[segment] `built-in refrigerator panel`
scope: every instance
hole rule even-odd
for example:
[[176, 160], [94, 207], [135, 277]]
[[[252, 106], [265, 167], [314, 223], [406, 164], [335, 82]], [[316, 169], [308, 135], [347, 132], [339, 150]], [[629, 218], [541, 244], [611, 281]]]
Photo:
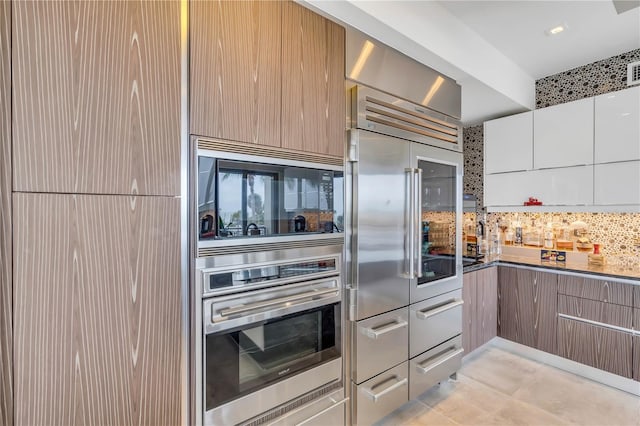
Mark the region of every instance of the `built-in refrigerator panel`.
[[409, 167], [410, 143], [407, 141], [363, 130], [352, 130], [350, 134], [351, 156], [347, 172], [352, 180], [351, 231], [347, 239], [350, 254], [351, 276], [350, 282], [351, 292], [350, 308], [353, 320], [359, 320], [409, 305], [410, 280], [407, 274], [408, 216], [410, 207], [409, 180], [411, 176]]
[[462, 185], [463, 159], [460, 153], [416, 143], [411, 143], [411, 167], [416, 170], [418, 186], [416, 197], [417, 215], [413, 233], [417, 231], [417, 245], [418, 259], [417, 276], [412, 278], [410, 298], [412, 304], [462, 287], [462, 240], [461, 236], [462, 216]]

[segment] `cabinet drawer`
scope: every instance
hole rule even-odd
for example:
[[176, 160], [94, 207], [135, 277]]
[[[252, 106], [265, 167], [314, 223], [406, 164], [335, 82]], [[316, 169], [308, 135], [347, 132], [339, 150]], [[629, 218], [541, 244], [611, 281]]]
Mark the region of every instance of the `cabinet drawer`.
[[574, 320], [561, 317], [558, 320], [558, 338], [559, 356], [628, 378], [632, 378], [633, 334], [589, 324]]
[[352, 381], [360, 383], [386, 370], [407, 360], [408, 334], [408, 308], [402, 308], [361, 321], [353, 324], [353, 350], [355, 362], [352, 368]]
[[320, 426], [331, 425], [340, 426], [345, 424], [345, 406], [348, 400], [345, 396], [344, 388], [340, 390], [312, 402], [290, 412], [272, 422], [268, 422], [268, 426], [289, 426], [293, 425], [300, 426]]
[[640, 382], [640, 335], [634, 337], [633, 342], [633, 358], [634, 362], [633, 367], [633, 379]]
[[352, 398], [354, 398], [353, 417], [353, 423], [359, 425], [370, 425], [390, 413], [404, 404], [408, 401], [408, 361], [385, 372], [359, 385], [353, 384]]
[[416, 357], [409, 361], [409, 376], [410, 380], [409, 399], [414, 399], [439, 382], [446, 379], [452, 374], [460, 369], [464, 350], [462, 347], [462, 340], [460, 335]]
[[627, 306], [633, 306], [633, 285], [577, 276], [565, 275], [558, 275], [558, 292], [561, 294]]
[[[634, 288], [634, 297], [633, 295], [634, 301], [634, 307], [636, 308], [640, 308], [640, 285], [635, 285]], [[640, 318], [639, 321], [636, 325], [636, 329], [640, 330]]]
[[633, 308], [609, 303], [563, 295], [558, 295], [558, 313], [616, 326], [631, 329], [633, 324]]
[[412, 358], [460, 334], [462, 330], [462, 290], [457, 290], [427, 300], [410, 306], [410, 321], [409, 358]]

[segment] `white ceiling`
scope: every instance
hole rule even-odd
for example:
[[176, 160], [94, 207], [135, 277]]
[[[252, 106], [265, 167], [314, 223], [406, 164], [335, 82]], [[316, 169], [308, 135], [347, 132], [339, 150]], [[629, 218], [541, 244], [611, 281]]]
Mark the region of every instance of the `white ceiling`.
[[[337, 0], [296, 0], [331, 18], [360, 30], [450, 77], [456, 79], [463, 89], [462, 118], [464, 126], [478, 124], [485, 120], [535, 108], [535, 80], [582, 65], [640, 48], [640, 10], [639, 6], [618, 15], [611, 0], [572, 1], [568, 0], [542, 1], [509, 0], [501, 1], [477, 1]], [[545, 36], [545, 31], [559, 24], [567, 24], [568, 30], [555, 36]], [[640, 0], [621, 0], [635, 5]]]
[[[595, 1], [439, 1], [447, 10], [518, 65], [534, 78], [538, 79], [635, 49], [640, 48], [640, 8], [636, 8], [618, 15], [613, 3], [609, 0]], [[567, 25], [567, 30], [552, 36], [546, 35], [545, 31], [558, 25]]]

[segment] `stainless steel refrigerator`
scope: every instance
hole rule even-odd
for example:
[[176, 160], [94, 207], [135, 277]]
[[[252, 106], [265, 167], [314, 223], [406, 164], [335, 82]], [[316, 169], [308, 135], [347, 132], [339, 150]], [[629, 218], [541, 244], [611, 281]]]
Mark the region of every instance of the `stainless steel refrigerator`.
[[346, 245], [350, 364], [352, 424], [370, 424], [457, 371], [461, 363], [462, 267], [462, 183], [463, 163], [460, 126], [455, 119], [360, 84], [352, 89], [352, 128], [349, 133], [349, 148], [346, 178], [347, 194], [347, 236]]

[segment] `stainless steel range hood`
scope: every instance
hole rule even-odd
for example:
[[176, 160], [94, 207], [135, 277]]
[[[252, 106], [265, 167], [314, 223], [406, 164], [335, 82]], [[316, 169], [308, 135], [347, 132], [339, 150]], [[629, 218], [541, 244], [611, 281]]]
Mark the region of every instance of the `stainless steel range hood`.
[[457, 119], [461, 119], [461, 87], [454, 80], [354, 29], [350, 28], [346, 33], [346, 78], [351, 80], [388, 93]]

